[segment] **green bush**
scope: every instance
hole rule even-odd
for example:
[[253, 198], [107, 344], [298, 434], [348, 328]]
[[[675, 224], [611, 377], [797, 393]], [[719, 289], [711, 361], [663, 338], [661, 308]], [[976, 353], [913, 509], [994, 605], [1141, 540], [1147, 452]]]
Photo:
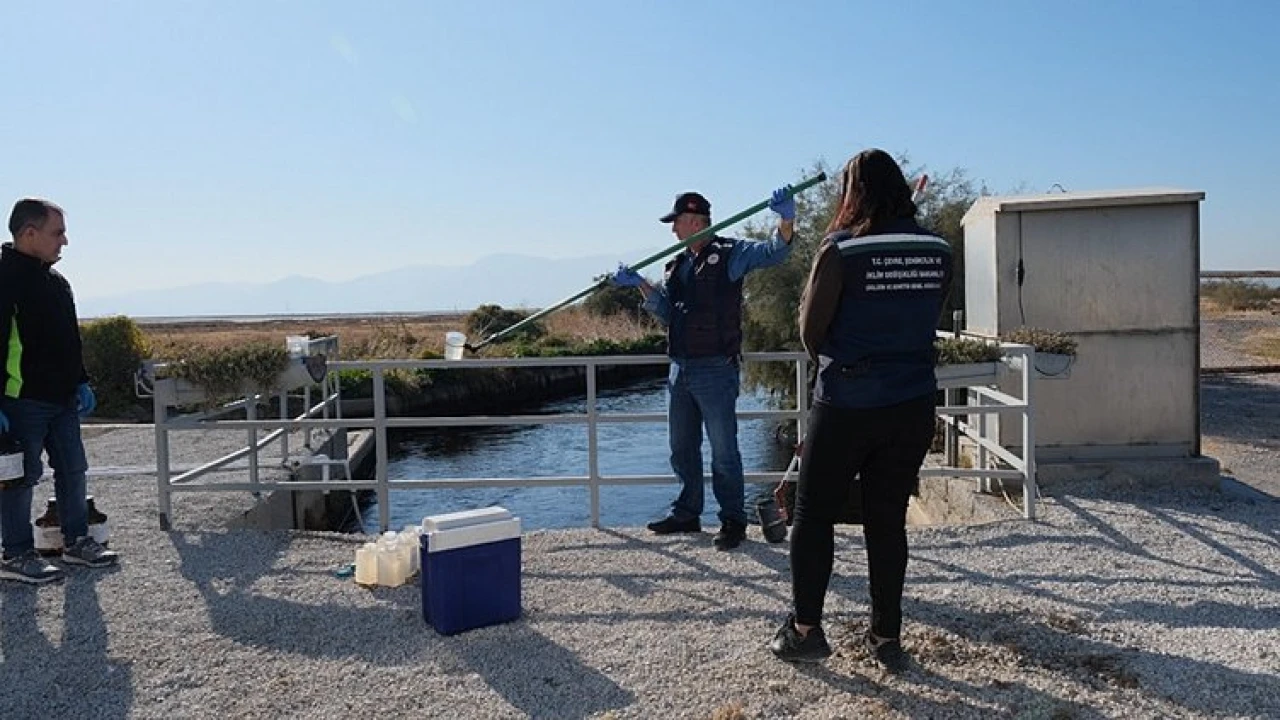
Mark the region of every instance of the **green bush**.
[[131, 414], [140, 404], [135, 392], [134, 377], [143, 360], [149, 356], [150, 350], [145, 337], [135, 322], [127, 316], [116, 316], [88, 322], [81, 330], [84, 363], [93, 385], [98, 402], [96, 414], [109, 417], [123, 417]]
[[[510, 309], [505, 309], [493, 303], [480, 306], [466, 317], [466, 326], [470, 341], [474, 343], [513, 326], [528, 317], [528, 313]], [[541, 323], [535, 321], [524, 326], [518, 330], [503, 337], [501, 342], [520, 340], [535, 340], [545, 335], [545, 329]]]
[[[409, 396], [432, 384], [431, 376], [426, 374], [434, 371], [424, 369], [414, 370], [393, 369], [384, 372], [384, 381], [387, 392], [392, 395]], [[373, 396], [373, 374], [371, 370], [354, 369], [338, 371], [339, 388], [344, 398], [369, 398]]]
[[639, 338], [627, 340], [616, 340], [601, 338], [585, 342], [571, 343], [560, 337], [547, 337], [534, 342], [521, 342], [510, 346], [510, 354], [514, 357], [558, 357], [662, 354], [666, 351], [666, 335], [653, 333]]
[[270, 392], [277, 376], [288, 367], [289, 355], [282, 345], [260, 341], [240, 345], [213, 347], [195, 345], [171, 347], [165, 351], [166, 376], [183, 379], [203, 388], [211, 402], [242, 396], [247, 389]]
[[623, 315], [633, 318], [638, 319], [644, 316], [643, 306], [643, 296], [636, 288], [622, 287], [607, 285], [590, 294], [583, 303], [583, 307], [590, 313], [597, 316], [608, 317]]

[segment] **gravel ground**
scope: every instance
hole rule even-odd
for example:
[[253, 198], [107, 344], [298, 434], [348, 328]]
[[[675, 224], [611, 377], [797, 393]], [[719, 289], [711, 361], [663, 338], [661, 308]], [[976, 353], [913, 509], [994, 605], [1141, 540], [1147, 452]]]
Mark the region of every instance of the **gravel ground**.
[[[1221, 461], [1223, 474], [1275, 497], [1280, 497], [1280, 467], [1276, 460], [1280, 442], [1280, 374], [1203, 375], [1201, 397], [1202, 452]], [[1201, 343], [1202, 366], [1224, 368], [1263, 364], [1270, 360], [1248, 355], [1243, 350], [1248, 337], [1263, 331], [1280, 329], [1280, 316], [1258, 312], [1205, 317], [1202, 322]]]
[[[837, 654], [822, 666], [797, 668], [774, 660], [765, 647], [789, 600], [786, 546], [767, 546], [755, 536], [740, 552], [719, 553], [702, 537], [656, 538], [634, 529], [531, 532], [524, 537], [523, 617], [515, 623], [444, 638], [422, 623], [417, 587], [363, 589], [332, 571], [352, 560], [357, 538], [335, 534], [222, 529], [248, 506], [250, 495], [179, 494], [171, 533], [158, 530], [154, 479], [145, 475], [94, 478], [91, 489], [112, 519], [112, 545], [124, 554], [123, 566], [108, 571], [73, 570], [65, 583], [39, 588], [0, 583], [0, 718], [457, 717], [609, 718], [968, 717], [1065, 718], [1138, 717], [1280, 717], [1280, 508], [1274, 500], [1216, 491], [1046, 497], [1039, 518], [963, 527], [912, 527], [904, 641], [915, 667], [898, 678], [878, 671], [855, 642], [866, 621], [865, 569], [861, 536], [842, 532], [826, 624]], [[95, 466], [151, 463], [153, 442], [149, 429], [96, 430], [88, 443]], [[1228, 432], [1231, 397], [1252, 397], [1252, 390], [1205, 388], [1209, 431], [1226, 447], [1251, 447], [1248, 429]], [[198, 463], [238, 446], [242, 433], [183, 433], [174, 444], [175, 462]], [[1260, 455], [1248, 470], [1273, 479], [1280, 471]]]
[[[89, 428], [85, 432], [93, 466], [116, 471], [90, 482], [111, 519], [113, 543], [126, 557], [121, 567], [106, 571], [73, 570], [65, 583], [36, 589], [0, 582], [0, 719], [57, 717], [136, 718], [409, 716], [574, 718], [1005, 717], [1021, 718], [1280, 717], [1280, 462], [1280, 376], [1206, 376], [1202, 390], [1203, 452], [1221, 460], [1227, 481], [1221, 490], [1126, 492], [1078, 488], [1043, 500], [1037, 522], [1016, 520], [971, 526], [912, 528], [904, 640], [914, 667], [898, 678], [877, 670], [856, 642], [867, 621], [863, 542], [857, 533], [841, 532], [826, 625], [837, 654], [820, 667], [795, 667], [778, 662], [764, 649], [789, 599], [787, 548], [751, 540], [740, 553], [716, 553], [706, 536], [657, 539], [635, 529], [530, 532], [524, 538], [523, 616], [518, 622], [445, 639], [422, 623], [417, 587], [363, 589], [333, 571], [351, 560], [358, 538], [338, 534], [225, 530], [254, 502], [250, 494], [175, 494], [172, 532], [158, 530], [155, 478], [127, 473], [127, 468], [154, 464], [154, 439], [148, 428]], [[190, 432], [173, 435], [174, 464], [196, 465], [242, 446], [243, 433]], [[1238, 324], [1206, 326], [1201, 350], [1219, 366], [1257, 362], [1237, 351]]]

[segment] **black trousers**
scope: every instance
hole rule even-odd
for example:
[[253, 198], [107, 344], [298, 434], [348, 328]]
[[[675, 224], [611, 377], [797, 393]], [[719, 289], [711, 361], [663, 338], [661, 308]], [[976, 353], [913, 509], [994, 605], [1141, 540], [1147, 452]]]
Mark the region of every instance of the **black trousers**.
[[897, 638], [901, 629], [901, 600], [908, 557], [905, 523], [909, 496], [918, 489], [919, 471], [935, 432], [935, 394], [930, 394], [893, 406], [864, 409], [840, 408], [817, 402], [812, 412], [802, 457], [791, 543], [792, 590], [796, 622], [807, 625], [819, 625], [832, 570], [834, 550], [834, 525], [852, 490], [861, 497], [872, 609], [871, 629], [877, 636]]

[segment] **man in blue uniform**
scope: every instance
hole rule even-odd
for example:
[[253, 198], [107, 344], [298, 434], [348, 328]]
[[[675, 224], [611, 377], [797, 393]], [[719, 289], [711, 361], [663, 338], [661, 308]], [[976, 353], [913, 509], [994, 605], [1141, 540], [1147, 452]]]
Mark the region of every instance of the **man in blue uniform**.
[[[668, 329], [669, 379], [669, 438], [672, 467], [682, 486], [668, 516], [647, 526], [655, 534], [702, 532], [700, 518], [704, 504], [704, 482], [701, 443], [705, 426], [712, 450], [712, 488], [719, 506], [720, 529], [713, 540], [717, 550], [735, 549], [745, 538], [744, 486], [742, 462], [737, 439], [736, 399], [739, 395], [743, 281], [748, 272], [781, 264], [789, 255], [794, 230], [795, 204], [788, 187], [775, 191], [769, 206], [781, 219], [771, 240], [759, 242], [714, 236], [698, 239], [666, 264], [663, 282], [653, 285], [625, 265], [612, 276], [615, 284], [640, 288], [645, 299], [644, 308], [656, 316]], [[711, 226], [711, 204], [696, 191], [679, 194], [671, 211], [660, 219], [672, 225], [672, 232], [682, 241]]]

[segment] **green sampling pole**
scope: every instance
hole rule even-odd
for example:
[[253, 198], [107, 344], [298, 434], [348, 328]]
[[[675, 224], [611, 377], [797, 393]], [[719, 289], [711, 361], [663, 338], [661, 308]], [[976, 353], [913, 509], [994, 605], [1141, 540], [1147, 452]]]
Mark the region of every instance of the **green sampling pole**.
[[[756, 214], [769, 206], [770, 200], [764, 200], [734, 215], [629, 266], [632, 270], [639, 270], [680, 250]], [[467, 345], [466, 348], [474, 352], [532, 322], [579, 300], [608, 284], [608, 275], [583, 290], [529, 316], [509, 327], [491, 335], [476, 345]], [[825, 172], [817, 175], [790, 188], [789, 195], [794, 196], [826, 180]]]

